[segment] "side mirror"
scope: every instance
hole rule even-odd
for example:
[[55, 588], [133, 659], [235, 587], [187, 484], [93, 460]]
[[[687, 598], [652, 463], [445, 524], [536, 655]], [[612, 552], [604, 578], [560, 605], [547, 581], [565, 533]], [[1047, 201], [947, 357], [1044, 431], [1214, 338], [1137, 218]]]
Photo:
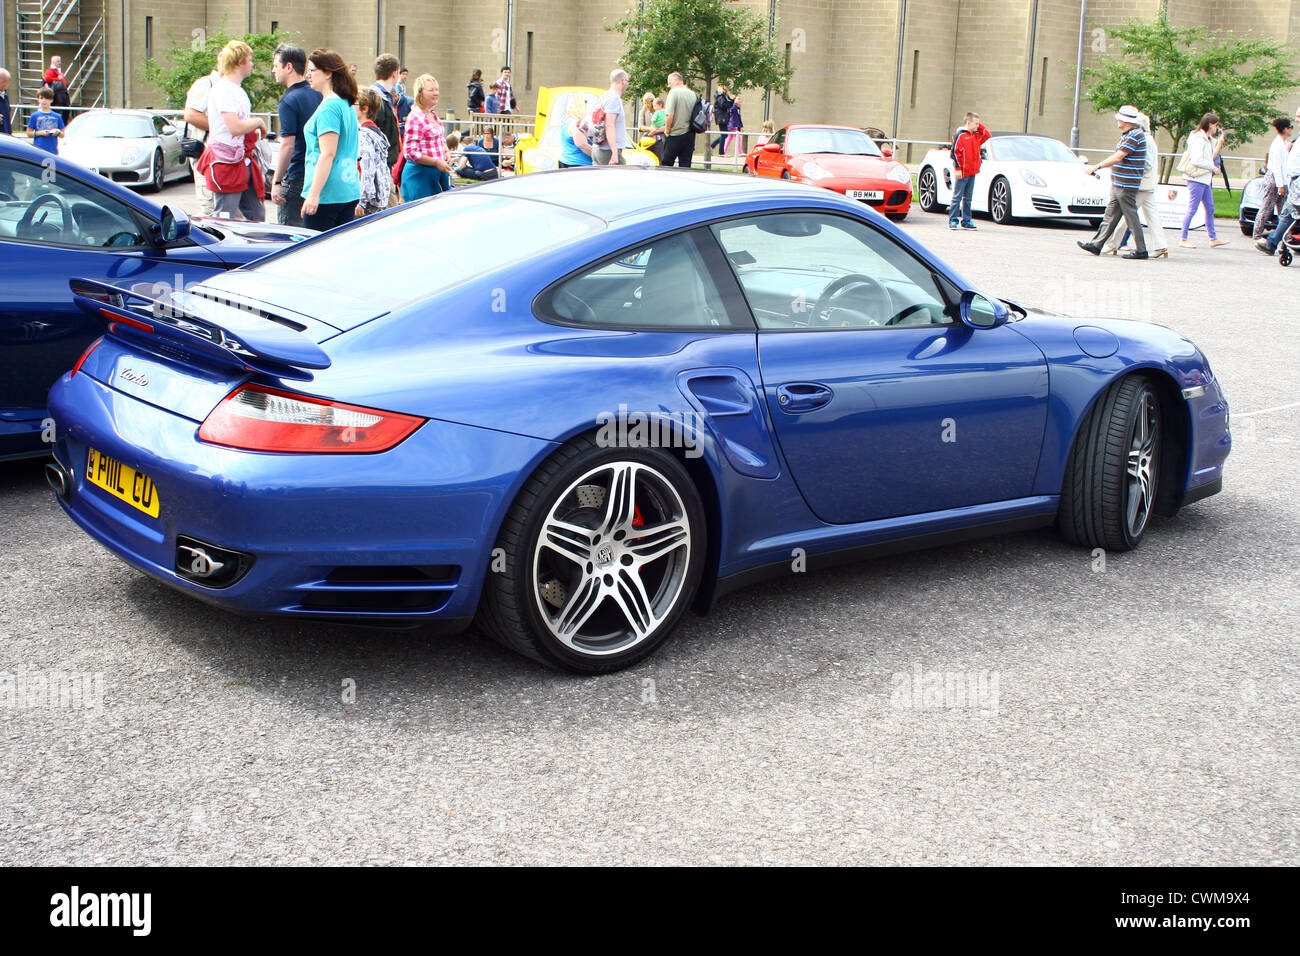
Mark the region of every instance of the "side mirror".
[[962, 294], [960, 305], [960, 318], [965, 325], [973, 329], [991, 329], [1006, 324], [1010, 316], [1010, 310], [998, 300], [991, 300], [979, 293], [968, 290]]
[[160, 238], [162, 243], [166, 244], [187, 237], [190, 232], [191, 225], [188, 216], [183, 209], [164, 206], [160, 226]]
[[170, 135], [176, 133], [176, 127], [169, 124], [167, 124], [162, 127], [161, 132], [165, 135]]
[[764, 152], [781, 152], [782, 148], [781, 144], [775, 143], [767, 143], [762, 146]]
[[881, 150], [883, 157], [887, 158], [891, 158], [894, 154], [892, 148], [886, 146], [882, 146]]

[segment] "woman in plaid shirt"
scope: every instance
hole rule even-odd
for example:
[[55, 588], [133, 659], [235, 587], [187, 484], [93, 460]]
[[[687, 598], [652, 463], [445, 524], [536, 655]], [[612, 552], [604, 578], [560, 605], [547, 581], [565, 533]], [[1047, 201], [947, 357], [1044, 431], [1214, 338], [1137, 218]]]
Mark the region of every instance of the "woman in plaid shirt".
[[438, 101], [439, 89], [437, 80], [431, 74], [422, 74], [413, 85], [416, 92], [413, 106], [407, 120], [403, 148], [405, 160], [401, 178], [401, 195], [405, 202], [433, 195], [442, 190], [442, 174], [451, 172], [446, 141], [442, 125], [434, 110]]

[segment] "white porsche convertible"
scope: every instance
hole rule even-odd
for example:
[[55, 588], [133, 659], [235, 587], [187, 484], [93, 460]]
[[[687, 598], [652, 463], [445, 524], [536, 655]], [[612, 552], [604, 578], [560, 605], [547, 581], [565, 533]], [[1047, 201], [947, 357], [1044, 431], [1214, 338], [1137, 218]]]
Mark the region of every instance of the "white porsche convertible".
[[[1058, 140], [1038, 134], [994, 133], [983, 147], [985, 158], [976, 179], [972, 200], [972, 212], [988, 213], [995, 222], [1003, 224], [1022, 218], [1080, 218], [1099, 225], [1109, 198], [1110, 185], [1108, 172], [1104, 170], [1096, 177], [1083, 172], [1087, 163]], [[917, 192], [921, 208], [927, 212], [945, 212], [951, 200], [953, 191], [953, 166], [950, 147], [944, 146], [926, 152], [918, 171]]]

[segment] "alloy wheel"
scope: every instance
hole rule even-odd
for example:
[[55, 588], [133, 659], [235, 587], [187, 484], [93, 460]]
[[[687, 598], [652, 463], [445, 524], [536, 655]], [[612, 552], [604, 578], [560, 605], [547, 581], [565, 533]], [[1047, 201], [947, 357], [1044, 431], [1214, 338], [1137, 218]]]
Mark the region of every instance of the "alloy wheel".
[[1125, 518], [1129, 536], [1135, 539], [1141, 536], [1151, 513], [1156, 486], [1156, 473], [1159, 442], [1159, 411], [1152, 391], [1144, 390], [1140, 395], [1138, 407], [1135, 411], [1129, 442]]
[[933, 171], [928, 168], [922, 172], [918, 185], [920, 204], [923, 210], [927, 212], [933, 212], [938, 208], [937, 199], [937, 183]]
[[653, 636], [678, 605], [687, 581], [694, 543], [686, 505], [671, 480], [654, 466], [640, 461], [617, 460], [590, 469], [565, 488], [546, 516], [533, 549], [531, 573], [533, 597], [543, 623], [554, 638], [577, 653], [602, 657], [627, 651]]
[[1009, 187], [1005, 180], [999, 179], [993, 185], [991, 205], [990, 211], [995, 222], [1003, 224], [1010, 220], [1010, 198]]

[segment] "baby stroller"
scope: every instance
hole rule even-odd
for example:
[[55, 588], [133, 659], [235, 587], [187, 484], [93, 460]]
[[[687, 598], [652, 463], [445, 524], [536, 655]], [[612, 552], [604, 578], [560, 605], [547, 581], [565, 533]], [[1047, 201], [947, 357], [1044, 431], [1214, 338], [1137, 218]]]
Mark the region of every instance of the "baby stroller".
[[1294, 258], [1300, 254], [1300, 220], [1296, 220], [1291, 227], [1281, 243], [1278, 252], [1279, 263], [1284, 267], [1289, 266]]

